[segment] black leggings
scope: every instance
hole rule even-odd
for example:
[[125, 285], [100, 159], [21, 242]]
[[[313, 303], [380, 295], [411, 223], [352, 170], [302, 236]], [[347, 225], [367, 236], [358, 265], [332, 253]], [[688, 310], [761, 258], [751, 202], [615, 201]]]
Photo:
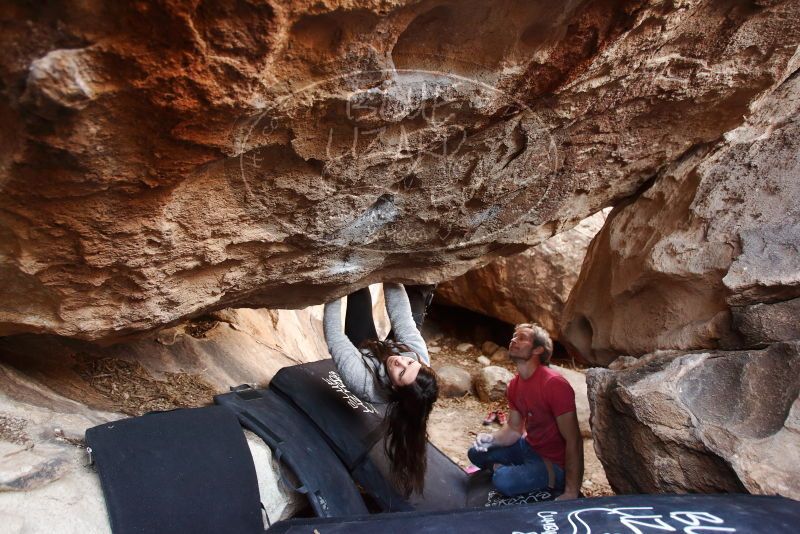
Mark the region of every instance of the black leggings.
[[[369, 288], [365, 287], [347, 295], [347, 306], [345, 320], [345, 333], [356, 348], [365, 340], [378, 339], [378, 335], [376, 330], [372, 313], [372, 303]], [[427, 308], [431, 303], [436, 285], [404, 285], [410, 302], [412, 315], [418, 329], [421, 329], [426, 314]], [[386, 338], [394, 338], [391, 330]]]

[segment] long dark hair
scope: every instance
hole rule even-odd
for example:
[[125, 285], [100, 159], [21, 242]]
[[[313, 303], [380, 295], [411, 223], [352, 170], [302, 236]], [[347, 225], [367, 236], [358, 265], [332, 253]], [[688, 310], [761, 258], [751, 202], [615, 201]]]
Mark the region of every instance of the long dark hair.
[[[389, 400], [384, 421], [386, 436], [384, 443], [385, 452], [390, 462], [391, 476], [406, 498], [414, 491], [423, 493], [427, 461], [426, 447], [427, 441], [427, 422], [434, 403], [438, 397], [438, 387], [436, 375], [430, 367], [422, 365], [414, 382], [408, 385], [391, 387], [387, 392]], [[361, 344], [361, 348], [367, 348], [373, 356], [384, 365], [388, 357], [403, 352], [413, 352], [408, 346], [391, 340], [367, 340]]]

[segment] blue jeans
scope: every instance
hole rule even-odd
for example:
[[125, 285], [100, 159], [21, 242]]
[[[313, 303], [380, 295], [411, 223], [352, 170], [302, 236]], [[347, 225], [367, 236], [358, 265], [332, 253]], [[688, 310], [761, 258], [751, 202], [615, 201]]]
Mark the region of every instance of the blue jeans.
[[[473, 464], [481, 469], [490, 468], [494, 464], [503, 464], [494, 471], [492, 479], [495, 488], [504, 495], [509, 496], [522, 494], [537, 490], [548, 488], [549, 474], [543, 459], [531, 448], [523, 437], [518, 442], [506, 447], [494, 447], [485, 452], [480, 452], [473, 447], [468, 452], [468, 457]], [[555, 475], [555, 490], [563, 490], [565, 481], [564, 470], [556, 464], [552, 464]]]

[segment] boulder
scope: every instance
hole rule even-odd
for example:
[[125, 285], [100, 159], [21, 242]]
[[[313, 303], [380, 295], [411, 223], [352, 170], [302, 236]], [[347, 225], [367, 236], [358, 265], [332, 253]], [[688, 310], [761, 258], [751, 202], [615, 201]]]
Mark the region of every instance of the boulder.
[[500, 348], [497, 344], [492, 341], [486, 341], [481, 344], [481, 350], [483, 354], [490, 357], [496, 350]]
[[581, 435], [585, 438], [592, 438], [592, 433], [590, 423], [590, 412], [585, 373], [565, 368], [551, 364], [549, 367], [565, 377], [575, 392], [576, 412], [578, 419]]
[[634, 364], [617, 371], [598, 368], [590, 369], [587, 378], [595, 448], [616, 493], [747, 492], [782, 495], [795, 499], [800, 498], [800, 398], [800, 342], [774, 343], [762, 350], [654, 353], [643, 357]]
[[638, 358], [630, 356], [620, 356], [609, 364], [608, 368], [612, 370], [620, 370], [636, 364], [638, 362]]
[[[533, 322], [543, 326], [556, 340], [560, 335], [559, 321], [569, 294], [578, 277], [589, 243], [602, 226], [609, 209], [597, 213], [585, 219], [573, 228], [557, 235], [536, 246], [516, 255], [498, 259], [483, 267], [470, 271], [459, 277], [441, 284], [437, 288], [437, 301], [447, 304], [461, 307], [514, 324]], [[484, 349], [485, 353], [491, 356], [490, 352]]]
[[294, 517], [299, 512], [308, 506], [307, 497], [297, 492], [289, 490], [281, 479], [283, 475], [298, 488], [299, 480], [288, 470], [274, 459], [272, 451], [261, 438], [249, 431], [245, 430], [245, 436], [255, 465], [258, 482], [260, 498], [270, 523]]
[[323, 334], [321, 320], [322, 308], [318, 306], [302, 310], [223, 310], [144, 337], [104, 347], [90, 342], [45, 335], [21, 335], [0, 338], [0, 361], [13, 366], [26, 376], [33, 375], [44, 386], [93, 408], [136, 415], [155, 409], [166, 409], [176, 406], [142, 404], [142, 399], [172, 398], [190, 405], [194, 402], [206, 403], [212, 394], [227, 391], [229, 387], [243, 383], [267, 385], [272, 376], [282, 367], [329, 357]]
[[[571, 227], [600, 209], [629, 197], [666, 167], [741, 124], [750, 107], [795, 69], [800, 7], [796, 2], [760, 2], [752, 8], [711, 2], [646, 4], [503, 1], [495, 5], [475, 0], [437, 4], [413, 1], [301, 2], [180, 3], [125, 2], [100, 10], [95, 2], [18, 4], [4, 13], [0, 70], [4, 92], [0, 112], [5, 127], [0, 141], [0, 335], [34, 332], [110, 342], [228, 307], [303, 308], [381, 280], [432, 282], [454, 277], [499, 257], [517, 253]], [[754, 288], [750, 268], [730, 283]], [[743, 242], [757, 250], [757, 235]]]
[[469, 343], [461, 343], [456, 346], [456, 350], [459, 352], [467, 352], [471, 351], [475, 349], [474, 345], [473, 345]]
[[508, 384], [515, 375], [503, 367], [493, 366], [489, 366], [480, 370], [475, 379], [474, 383], [477, 394], [481, 401], [486, 402], [502, 400], [506, 398], [506, 392]]
[[491, 360], [484, 355], [481, 355], [476, 359], [477, 363], [485, 367], [491, 365]]
[[439, 394], [444, 397], [461, 397], [471, 392], [472, 388], [472, 378], [469, 372], [460, 367], [449, 365], [444, 365], [435, 369], [438, 380]]
[[741, 345], [748, 347], [756, 347], [783, 340], [800, 339], [800, 297], [788, 300], [771, 303], [759, 303], [747, 306], [735, 306], [731, 307], [732, 315], [732, 329], [741, 336]]
[[591, 243], [579, 278], [568, 301], [562, 320], [563, 340], [586, 358], [612, 370], [590, 370], [588, 379], [595, 446], [615, 490], [621, 493], [750, 491], [756, 493], [776, 493], [797, 498], [800, 466], [797, 425], [797, 302], [800, 292], [800, 158], [800, 80], [796, 72], [752, 106], [745, 121], [712, 145], [697, 145], [678, 162], [672, 163], [627, 202], [614, 208], [602, 230]]
[[[210, 404], [213, 396], [241, 383], [266, 384], [280, 367], [327, 357], [320, 320], [320, 307], [298, 311], [276, 310], [226, 310], [135, 340], [104, 347], [89, 342], [44, 335], [22, 335], [0, 338], [0, 515], [4, 520], [4, 532], [35, 533], [65, 532], [84, 533], [104, 533], [111, 532], [97, 473], [88, 467], [82, 439], [87, 428], [110, 421], [151, 411]], [[279, 481], [278, 467], [271, 461], [271, 452], [261, 439], [246, 433], [256, 469], [261, 497], [271, 521], [288, 518], [305, 506], [303, 498], [287, 491]]]
[[563, 340], [591, 362], [606, 365], [622, 354], [638, 356], [658, 350], [732, 349], [797, 338], [797, 298], [800, 294], [800, 161], [800, 78], [793, 76], [755, 106], [745, 124], [730, 132], [715, 146], [698, 145], [679, 162], [666, 167], [664, 173], [631, 201], [616, 208], [591, 245], [579, 279], [570, 297], [562, 318]]
[[501, 347], [493, 353], [490, 359], [492, 363], [504, 363], [509, 361], [508, 351], [505, 347]]
[[[607, 463], [618, 487], [774, 491], [796, 496], [796, 389], [792, 391], [792, 347], [794, 299], [800, 298], [798, 258], [798, 54], [800, 3], [477, 2], [299, 2], [180, 3], [129, 2], [99, 9], [96, 3], [18, 3], [4, 11], [0, 71], [4, 96], [0, 104], [0, 260], [0, 391], [12, 402], [85, 418], [59, 427], [71, 443], [93, 417], [196, 404], [235, 383], [268, 381], [278, 367], [326, 356], [318, 323], [302, 312], [225, 311], [233, 308], [304, 308], [377, 281], [436, 282], [523, 251], [571, 228], [606, 205], [616, 207], [592, 244], [563, 314], [561, 336], [590, 361], [606, 365], [621, 355], [657, 354], [647, 364], [597, 372], [597, 390], [621, 397], [596, 404], [595, 445], [607, 453], [642, 449], [650, 463], [633, 460], [621, 468]], [[51, 491], [75, 473], [59, 433], [42, 430], [39, 444], [3, 466], [5, 487], [29, 488], [1, 492], [7, 527], [27, 530], [28, 516], [50, 520]], [[683, 406], [644, 388], [657, 387], [663, 348], [707, 354], [701, 379], [671, 393]], [[25, 448], [27, 437], [26, 409], [8, 411], [4, 441]], [[757, 354], [781, 377], [773, 384], [751, 376], [756, 365], [737, 366]], [[604, 388], [605, 373], [637, 375], [642, 388]], [[91, 531], [96, 515], [77, 512], [76, 529]], [[71, 494], [94, 495], [81, 481]], [[262, 334], [281, 320], [283, 334]], [[717, 384], [721, 393], [709, 393], [702, 384]], [[634, 414], [616, 420], [612, 408]]]

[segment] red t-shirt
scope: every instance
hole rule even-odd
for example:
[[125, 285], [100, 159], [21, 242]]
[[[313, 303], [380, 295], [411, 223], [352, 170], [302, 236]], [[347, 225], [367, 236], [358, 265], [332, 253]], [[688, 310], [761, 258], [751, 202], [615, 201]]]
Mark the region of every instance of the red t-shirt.
[[517, 374], [508, 385], [507, 393], [510, 409], [519, 412], [523, 418], [527, 434], [526, 441], [540, 456], [557, 464], [563, 468], [565, 464], [565, 449], [566, 443], [557, 426], [556, 417], [566, 413], [576, 411], [574, 391], [567, 380], [557, 372], [545, 366], [539, 366], [529, 379], [523, 379]]

